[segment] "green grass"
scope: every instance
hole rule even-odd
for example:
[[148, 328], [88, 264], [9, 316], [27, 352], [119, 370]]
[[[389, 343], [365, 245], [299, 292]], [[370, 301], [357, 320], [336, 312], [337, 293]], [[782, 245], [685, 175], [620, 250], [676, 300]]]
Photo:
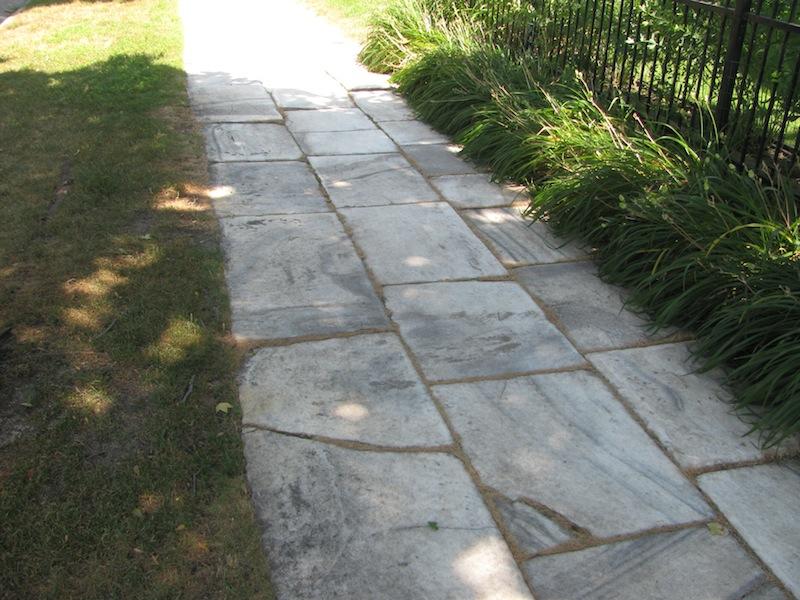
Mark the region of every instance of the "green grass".
[[750, 420], [766, 446], [800, 431], [800, 214], [796, 188], [785, 182], [766, 183], [733, 169], [708, 122], [697, 138], [708, 140], [695, 148], [676, 133], [655, 138], [646, 125], [619, 104], [602, 107], [583, 83], [581, 75], [566, 70], [555, 81], [545, 58], [513, 54], [486, 41], [488, 37], [469, 11], [446, 18], [415, 0], [401, 0], [390, 19], [377, 20], [362, 55], [375, 58], [374, 68], [393, 72], [393, 78], [416, 112], [438, 129], [453, 136], [466, 155], [492, 167], [496, 177], [526, 183], [532, 192], [528, 217], [548, 220], [559, 234], [588, 241], [595, 249], [604, 279], [632, 288], [631, 307], [652, 315], [656, 327], [678, 326], [695, 330], [698, 339], [697, 350], [706, 369], [726, 364], [740, 414]]
[[359, 41], [363, 41], [368, 33], [370, 22], [375, 15], [380, 13], [390, 4], [391, 0], [302, 0], [320, 14], [330, 19], [343, 29], [348, 35]]
[[[205, 193], [205, 168], [202, 143], [187, 104], [181, 61], [181, 33], [174, 0], [132, 0], [125, 2], [37, 2], [0, 31], [0, 396], [0, 598], [272, 598], [266, 568], [244, 480], [235, 379], [239, 356], [228, 338], [228, 309], [217, 226]], [[235, 407], [227, 414], [215, 411], [221, 401]]]

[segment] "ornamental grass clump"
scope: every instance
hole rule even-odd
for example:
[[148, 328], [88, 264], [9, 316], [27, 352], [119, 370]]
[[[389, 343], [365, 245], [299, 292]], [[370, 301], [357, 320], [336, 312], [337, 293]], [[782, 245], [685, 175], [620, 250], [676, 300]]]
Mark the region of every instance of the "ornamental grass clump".
[[[631, 289], [630, 306], [654, 317], [654, 328], [675, 326], [695, 331], [696, 350], [704, 370], [725, 365], [737, 406], [767, 447], [800, 431], [800, 212], [797, 187], [785, 181], [765, 182], [753, 173], [735, 170], [708, 121], [703, 121], [692, 144], [666, 126], [654, 129], [618, 100], [606, 106], [598, 102], [577, 72], [556, 70], [543, 59], [494, 45], [481, 22], [480, 10], [471, 22], [468, 9], [460, 8], [445, 22], [428, 1], [407, 0], [421, 10], [414, 19], [440, 29], [405, 54], [407, 46], [394, 44], [399, 54], [387, 62], [401, 92], [421, 117], [462, 144], [464, 154], [492, 168], [496, 178], [527, 184], [532, 198], [525, 215], [533, 219], [546, 219], [563, 237], [584, 239], [594, 248], [603, 279]], [[376, 32], [372, 45], [385, 33]], [[376, 51], [368, 44], [364, 54]]]

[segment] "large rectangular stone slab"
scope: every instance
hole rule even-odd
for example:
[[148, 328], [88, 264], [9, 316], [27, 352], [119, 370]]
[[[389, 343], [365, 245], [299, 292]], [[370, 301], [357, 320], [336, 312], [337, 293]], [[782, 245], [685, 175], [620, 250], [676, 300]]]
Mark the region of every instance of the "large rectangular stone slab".
[[438, 386], [434, 389], [482, 482], [511, 498], [527, 498], [544, 505], [598, 536], [604, 537], [634, 533], [652, 528], [694, 522], [711, 517], [713, 513], [697, 491], [628, 414], [598, 377], [584, 371], [573, 371], [506, 380]]
[[383, 121], [379, 123], [381, 127], [398, 145], [415, 145], [422, 144], [426, 145], [447, 143], [450, 141], [448, 137], [436, 131], [424, 123], [415, 120], [413, 121], [403, 120], [401, 121]]
[[432, 184], [436, 187], [445, 199], [457, 208], [471, 208], [508, 206], [523, 195], [525, 189], [519, 186], [501, 185], [493, 182], [489, 176], [484, 174], [464, 174], [435, 177], [431, 179]]
[[264, 123], [227, 123], [207, 125], [205, 130], [208, 159], [212, 162], [238, 162], [288, 160], [298, 160], [302, 157], [302, 153], [289, 132], [283, 125]]
[[189, 87], [192, 106], [199, 120], [210, 123], [233, 122], [281, 122], [283, 118], [269, 95], [263, 86], [258, 83], [223, 85], [194, 85]]
[[246, 431], [244, 435], [248, 477], [258, 518], [265, 529], [263, 540], [269, 559], [271, 579], [279, 599], [328, 600], [428, 600], [433, 598], [467, 600], [533, 600], [516, 565], [462, 464], [454, 457], [439, 453], [429, 454], [360, 452], [266, 432]]
[[699, 484], [756, 553], [795, 596], [800, 596], [800, 503], [800, 461], [794, 460], [779, 464], [756, 466], [705, 474], [699, 477]]
[[277, 339], [355, 331], [386, 326], [387, 322], [382, 305], [375, 294], [361, 262], [336, 216], [332, 214], [257, 217], [240, 217], [222, 220], [227, 264], [227, 275], [233, 315], [233, 333], [239, 340]]
[[484, 236], [506, 266], [513, 267], [535, 264], [569, 261], [588, 258], [586, 253], [573, 243], [568, 243], [557, 238], [544, 223], [525, 220], [516, 208], [487, 208], [460, 212], [462, 216]]
[[396, 152], [397, 148], [391, 140], [381, 131], [375, 130], [332, 132], [310, 132], [298, 134], [297, 139], [304, 152], [309, 155], [375, 154]]
[[763, 572], [731, 536], [713, 536], [706, 528], [696, 528], [656, 534], [640, 538], [563, 554], [536, 558], [527, 563], [525, 568], [538, 600], [572, 600], [578, 598], [613, 598], [617, 600], [727, 600], [737, 599], [753, 600], [770, 587]]
[[543, 312], [515, 282], [447, 282], [416, 285], [390, 286], [383, 289], [387, 304], [405, 339], [429, 379], [438, 381], [483, 376], [510, 374], [582, 365], [584, 361], [567, 340], [547, 319]]
[[[588, 358], [612, 384], [683, 467], [692, 469], [758, 459], [766, 454], [758, 448], [758, 437], [746, 435], [750, 427], [734, 414], [731, 395], [723, 386], [724, 376], [721, 371], [697, 373], [687, 342], [592, 354]], [[796, 440], [781, 449], [797, 451]]]
[[394, 334], [376, 334], [259, 349], [247, 362], [242, 374], [239, 391], [244, 426], [256, 425], [294, 434], [312, 435], [384, 446], [438, 446], [453, 443], [448, 430], [409, 360], [401, 343]]
[[402, 150], [414, 165], [424, 174], [429, 177], [459, 174], [477, 173], [481, 171], [472, 163], [458, 156], [460, 152], [459, 146], [448, 144], [435, 144], [431, 145], [410, 145], [402, 146]]
[[586, 261], [568, 263], [532, 266], [515, 270], [516, 279], [533, 295], [552, 310], [568, 334], [581, 350], [588, 351], [638, 345], [665, 337], [665, 335], [649, 335], [650, 322], [625, 308], [626, 290], [607, 284], [599, 279], [597, 269], [593, 262]]
[[393, 92], [387, 91], [358, 91], [351, 94], [357, 106], [377, 122], [388, 121], [412, 120], [415, 118], [413, 113], [402, 98]]
[[399, 154], [375, 154], [368, 155], [312, 156], [309, 160], [319, 176], [333, 204], [339, 208], [346, 207], [369, 206], [426, 202], [438, 201], [438, 196], [421, 175]]
[[468, 228], [453, 209], [445, 203], [438, 203], [342, 209], [342, 213], [350, 227], [357, 245], [363, 250], [368, 265], [380, 283], [389, 284], [435, 281], [505, 275], [506, 271], [477, 237]]
[[360, 110], [354, 108], [340, 109], [332, 109], [310, 110], [290, 111], [287, 115], [286, 123], [289, 130], [295, 133], [316, 132], [349, 131], [377, 129], [374, 123]]
[[214, 207], [218, 215], [222, 217], [301, 213], [328, 212], [330, 208], [313, 173], [306, 163], [297, 161], [284, 162], [252, 163], [215, 163], [210, 166], [211, 177], [214, 187], [212, 193]]

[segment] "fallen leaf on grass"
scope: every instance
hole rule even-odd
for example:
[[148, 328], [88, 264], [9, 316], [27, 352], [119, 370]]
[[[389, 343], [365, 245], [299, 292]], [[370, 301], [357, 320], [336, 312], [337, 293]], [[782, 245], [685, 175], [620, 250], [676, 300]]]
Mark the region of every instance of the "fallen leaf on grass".
[[221, 402], [216, 405], [216, 412], [219, 413], [228, 414], [233, 407], [231, 403], [225, 402]]

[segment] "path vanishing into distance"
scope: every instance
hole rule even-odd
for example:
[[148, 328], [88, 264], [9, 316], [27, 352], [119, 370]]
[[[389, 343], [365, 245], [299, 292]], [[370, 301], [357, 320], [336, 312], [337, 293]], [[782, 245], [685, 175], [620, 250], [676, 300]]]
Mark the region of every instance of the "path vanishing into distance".
[[[776, 600], [800, 594], [800, 463], [762, 452], [731, 411], [718, 373], [694, 374], [685, 334], [648, 335], [647, 323], [623, 308], [623, 290], [603, 284], [582, 248], [556, 240], [543, 224], [528, 225], [519, 217], [520, 190], [492, 183], [488, 175], [459, 157], [446, 138], [419, 122], [382, 76], [367, 73], [356, 61], [357, 45], [293, 0], [212, 2], [184, 0], [182, 7], [191, 100], [206, 133], [215, 208], [222, 223], [235, 338], [250, 350], [240, 380], [247, 472], [278, 599], [498, 600], [604, 598], [639, 600], [659, 598]], [[780, 451], [797, 455], [796, 443]]]

